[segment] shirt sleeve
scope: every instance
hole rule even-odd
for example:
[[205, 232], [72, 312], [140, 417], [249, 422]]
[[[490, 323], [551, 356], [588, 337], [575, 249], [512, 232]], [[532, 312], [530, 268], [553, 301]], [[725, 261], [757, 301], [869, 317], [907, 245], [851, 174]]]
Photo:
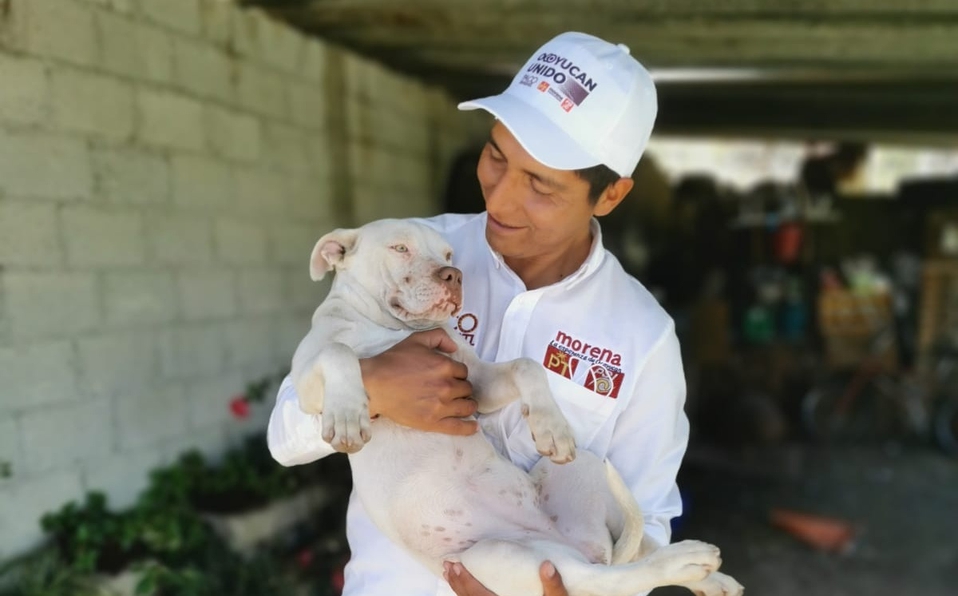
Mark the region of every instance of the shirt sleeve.
[[670, 324], [657, 343], [640, 375], [630, 403], [617, 419], [607, 456], [634, 494], [644, 516], [646, 534], [661, 545], [667, 545], [671, 539], [670, 520], [682, 513], [682, 504], [676, 481], [677, 474], [687, 447], [689, 435], [689, 424], [684, 409], [686, 394], [686, 383], [678, 340], [674, 330], [674, 324]]
[[284, 467], [309, 463], [336, 452], [322, 437], [322, 416], [304, 413], [300, 408], [298, 397], [291, 379], [288, 375], [283, 381], [277, 393], [276, 402], [271, 413], [267, 431], [267, 441], [272, 457]]

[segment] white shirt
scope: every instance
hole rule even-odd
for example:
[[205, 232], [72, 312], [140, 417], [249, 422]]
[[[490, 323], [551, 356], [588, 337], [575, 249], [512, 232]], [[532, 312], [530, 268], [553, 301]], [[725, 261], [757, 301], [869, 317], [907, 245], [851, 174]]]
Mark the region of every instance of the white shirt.
[[[642, 285], [624, 271], [616, 259], [602, 247], [598, 223], [593, 221], [593, 244], [589, 256], [577, 272], [556, 284], [530, 291], [485, 240], [486, 216], [449, 214], [422, 221], [440, 231], [455, 250], [454, 262], [463, 272], [463, 305], [455, 326], [485, 360], [501, 362], [527, 356], [545, 365], [553, 394], [575, 431], [577, 447], [610, 460], [630, 487], [645, 516], [645, 532], [662, 545], [671, 540], [669, 520], [681, 513], [681, 503], [675, 479], [688, 442], [689, 426], [683, 409], [686, 387], [679, 347], [672, 319]], [[347, 513], [347, 534], [352, 556], [346, 568], [344, 596], [425, 596], [454, 594], [444, 580], [433, 575], [375, 528], [353, 493]], [[320, 436], [320, 418], [303, 413], [288, 377], [280, 388], [268, 428], [268, 443], [274, 458], [283, 465], [305, 464], [334, 452]], [[528, 471], [539, 458], [517, 402], [481, 419], [482, 430], [498, 450]]]

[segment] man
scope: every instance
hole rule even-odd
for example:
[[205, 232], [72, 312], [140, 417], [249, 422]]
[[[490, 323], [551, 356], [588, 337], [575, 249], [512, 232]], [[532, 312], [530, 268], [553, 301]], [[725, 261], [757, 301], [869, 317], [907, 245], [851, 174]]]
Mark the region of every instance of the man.
[[[573, 427], [577, 445], [611, 461], [632, 489], [645, 516], [647, 538], [660, 545], [670, 542], [669, 520], [682, 512], [675, 479], [688, 440], [688, 423], [684, 413], [685, 380], [673, 322], [652, 296], [603, 249], [597, 217], [611, 212], [632, 189], [631, 175], [647, 143], [657, 111], [655, 88], [646, 70], [630, 56], [628, 48], [579, 33], [565, 33], [548, 42], [533, 55], [503, 94], [460, 104], [460, 110], [483, 109], [497, 117], [476, 169], [487, 211], [478, 215], [444, 215], [426, 221], [451, 242], [464, 279], [463, 306], [455, 326], [485, 360], [503, 361], [526, 355], [545, 365], [554, 395]], [[442, 329], [413, 335], [385, 353], [360, 362], [372, 413], [421, 430], [460, 434], [477, 432], [476, 422], [461, 419], [475, 412], [465, 367], [443, 355], [457, 348]], [[490, 594], [459, 565], [447, 565], [447, 583], [434, 577], [378, 531], [354, 496], [349, 505], [347, 531], [352, 557], [346, 571], [346, 596], [458, 594], [462, 596]], [[281, 386], [268, 432], [271, 453], [283, 465], [305, 464], [333, 451], [320, 437], [320, 420], [301, 412], [289, 379]], [[517, 403], [480, 419], [482, 430], [503, 455], [527, 471], [539, 459]], [[541, 571], [547, 596], [566, 594], [551, 565], [545, 562]]]

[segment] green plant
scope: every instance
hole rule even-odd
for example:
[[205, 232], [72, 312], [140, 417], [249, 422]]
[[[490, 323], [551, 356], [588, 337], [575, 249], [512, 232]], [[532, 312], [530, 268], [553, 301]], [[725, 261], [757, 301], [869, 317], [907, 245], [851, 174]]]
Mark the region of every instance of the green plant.
[[9, 462], [4, 460], [0, 460], [0, 479], [10, 478], [13, 474], [12, 464]]
[[82, 506], [72, 501], [56, 512], [44, 515], [41, 520], [42, 529], [52, 535], [62, 558], [79, 573], [90, 573], [101, 571], [111, 573], [121, 570], [139, 556], [138, 530], [128, 514], [114, 513], [108, 509], [106, 496], [100, 492], [90, 492]]
[[97, 596], [97, 592], [90, 582], [89, 577], [63, 562], [56, 552], [45, 549], [6, 565], [0, 571], [0, 583], [12, 586], [1, 596]]

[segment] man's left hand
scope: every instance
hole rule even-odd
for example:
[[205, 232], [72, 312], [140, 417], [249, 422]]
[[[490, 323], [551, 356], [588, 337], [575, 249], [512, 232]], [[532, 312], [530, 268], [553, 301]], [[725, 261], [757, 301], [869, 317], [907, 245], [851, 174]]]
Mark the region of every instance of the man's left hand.
[[[486, 588], [477, 580], [459, 563], [445, 562], [444, 567], [444, 577], [457, 596], [498, 596]], [[543, 585], [543, 596], [569, 596], [564, 586], [561, 577], [551, 562], [546, 561], [540, 567], [540, 575]]]

